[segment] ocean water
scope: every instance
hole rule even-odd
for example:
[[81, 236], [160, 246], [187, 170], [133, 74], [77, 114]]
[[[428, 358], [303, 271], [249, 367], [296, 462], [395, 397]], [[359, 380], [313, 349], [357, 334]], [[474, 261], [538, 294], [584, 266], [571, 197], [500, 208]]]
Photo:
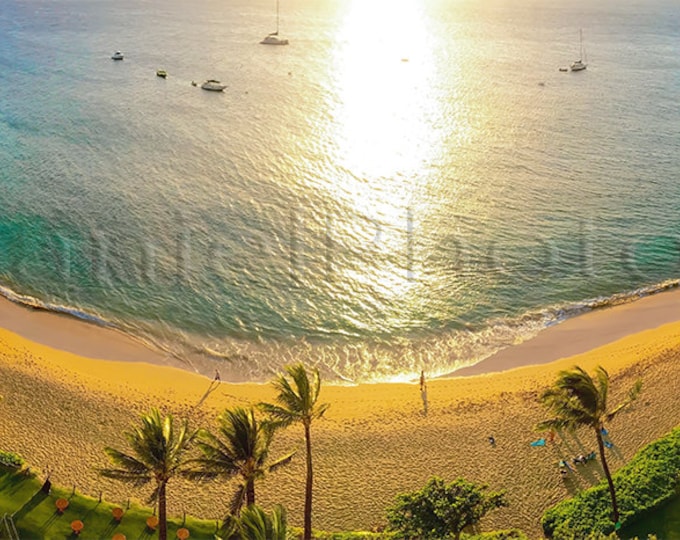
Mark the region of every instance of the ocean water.
[[[570, 316], [677, 285], [680, 277], [680, 16], [676, 1], [456, 0], [281, 0], [280, 34], [292, 42], [286, 47], [264, 47], [257, 42], [276, 26], [276, 4], [271, 0], [116, 0], [2, 0], [0, 7], [0, 284], [6, 297], [118, 328], [184, 359], [188, 368], [212, 373], [214, 367], [233, 380], [264, 380], [285, 363], [298, 359], [316, 363], [329, 379], [351, 381], [404, 380], [424, 369], [434, 376], [477, 361]], [[579, 28], [583, 33], [588, 70], [578, 73], [559, 72], [579, 56]], [[229, 85], [224, 93], [205, 92], [190, 83], [217, 78]], [[125, 53], [122, 63], [109, 59], [115, 49]], [[169, 71], [166, 81], [155, 76], [158, 67]]]

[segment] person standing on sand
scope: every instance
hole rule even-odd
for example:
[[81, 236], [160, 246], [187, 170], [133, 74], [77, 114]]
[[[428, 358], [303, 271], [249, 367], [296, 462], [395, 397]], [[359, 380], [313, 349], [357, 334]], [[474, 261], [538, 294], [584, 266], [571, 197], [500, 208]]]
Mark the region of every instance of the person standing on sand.
[[420, 379], [420, 386], [421, 398], [423, 402], [423, 412], [425, 416], [427, 416], [428, 410], [427, 389], [424, 371], [422, 369]]

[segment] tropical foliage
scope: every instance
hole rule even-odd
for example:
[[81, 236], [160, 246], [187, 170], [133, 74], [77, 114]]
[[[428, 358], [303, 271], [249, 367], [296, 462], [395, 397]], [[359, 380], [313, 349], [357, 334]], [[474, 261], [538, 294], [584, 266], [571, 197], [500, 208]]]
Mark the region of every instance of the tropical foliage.
[[271, 514], [267, 514], [263, 509], [256, 505], [251, 505], [244, 509], [239, 517], [231, 517], [225, 526], [219, 538], [225, 540], [284, 540], [288, 539], [286, 513], [284, 508], [278, 505], [274, 507]]
[[313, 466], [311, 440], [311, 425], [313, 420], [322, 417], [328, 408], [329, 404], [318, 404], [321, 384], [321, 380], [317, 369], [311, 369], [311, 377], [303, 363], [285, 367], [285, 374], [278, 376], [272, 383], [277, 393], [275, 400], [276, 404], [262, 403], [261, 407], [271, 418], [277, 427], [284, 427], [296, 423], [302, 424], [304, 428], [306, 451], [306, 475], [303, 540], [312, 540], [312, 503], [313, 481]]
[[[632, 460], [613, 475], [613, 480], [620, 504], [620, 520], [624, 527], [631, 525], [654, 509], [663, 506], [676, 496], [680, 485], [680, 428], [676, 428], [666, 436], [648, 445], [635, 455]], [[545, 535], [554, 539], [585, 538], [589, 534], [610, 534], [615, 530], [610, 518], [611, 505], [607, 485], [604, 481], [597, 486], [581, 492], [575, 497], [562, 502], [544, 513], [542, 523]]]
[[487, 492], [487, 486], [479, 486], [459, 478], [448, 484], [441, 478], [433, 477], [421, 490], [399, 495], [395, 503], [388, 511], [388, 518], [391, 528], [399, 532], [401, 538], [413, 539], [430, 538], [442, 539], [451, 538], [459, 539], [462, 531], [466, 528], [477, 523], [490, 510], [507, 505], [504, 492]]
[[255, 505], [255, 482], [270, 472], [290, 462], [294, 452], [284, 456], [268, 465], [269, 449], [274, 433], [272, 425], [266, 422], [258, 422], [254, 410], [238, 407], [231, 410], [225, 410], [218, 418], [218, 431], [216, 435], [204, 430], [200, 435], [197, 444], [203, 455], [191, 461], [199, 468], [189, 475], [194, 478], [213, 478], [221, 476], [226, 478], [239, 477], [240, 482], [231, 500], [230, 509], [231, 514], [238, 514], [244, 503], [248, 506]]
[[13, 452], [0, 451], [0, 466], [19, 469], [24, 465], [24, 459], [19, 455]]
[[159, 530], [159, 540], [167, 540], [166, 488], [170, 479], [182, 471], [186, 460], [186, 453], [196, 436], [196, 432], [190, 432], [185, 419], [176, 426], [172, 415], [162, 416], [158, 409], [152, 409], [149, 414], [142, 415], [141, 420], [142, 425], [124, 433], [132, 453], [126, 453], [111, 447], [106, 447], [105, 451], [115, 467], [100, 470], [102, 475], [127, 482], [137, 486], [153, 482], [155, 486], [150, 498], [150, 502], [156, 502], [158, 506]]
[[560, 371], [554, 385], [543, 393], [540, 399], [553, 417], [540, 423], [536, 426], [541, 430], [562, 429], [573, 431], [580, 427], [589, 427], [594, 431], [598, 446], [602, 466], [607, 480], [612, 506], [612, 522], [619, 523], [619, 511], [615, 489], [607, 462], [603, 437], [603, 432], [605, 421], [609, 422], [636, 399], [641, 389], [642, 383], [639, 379], [630, 390], [626, 400], [610, 411], [608, 407], [608, 397], [610, 381], [607, 371], [601, 366], [596, 367], [594, 380], [582, 367], [575, 366], [570, 370]]

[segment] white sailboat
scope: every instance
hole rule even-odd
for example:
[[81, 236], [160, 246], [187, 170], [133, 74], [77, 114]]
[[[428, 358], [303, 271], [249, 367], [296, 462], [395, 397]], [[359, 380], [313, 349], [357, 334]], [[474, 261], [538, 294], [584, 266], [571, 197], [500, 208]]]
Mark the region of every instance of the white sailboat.
[[289, 43], [288, 39], [284, 39], [279, 37], [279, 18], [280, 20], [279, 11], [279, 0], [277, 0], [276, 5], [276, 31], [269, 34], [260, 42], [261, 44], [272, 45], [288, 45]]
[[580, 55], [578, 60], [574, 61], [571, 65], [571, 71], [579, 71], [584, 70], [588, 67], [584, 59], [584, 52], [583, 41], [582, 28], [580, 31]]

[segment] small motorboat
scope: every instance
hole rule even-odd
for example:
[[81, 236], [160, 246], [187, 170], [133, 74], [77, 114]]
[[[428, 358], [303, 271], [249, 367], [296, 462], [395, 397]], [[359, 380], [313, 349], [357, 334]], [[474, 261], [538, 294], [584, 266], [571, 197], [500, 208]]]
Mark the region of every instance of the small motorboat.
[[122, 52], [120, 51], [116, 51], [111, 57], [111, 59], [116, 60], [123, 60], [124, 58], [124, 56]]
[[226, 85], [222, 84], [219, 80], [207, 80], [201, 84], [201, 88], [205, 90], [213, 91], [217, 91], [222, 92], [226, 87]]
[[156, 72], [156, 74], [157, 76], [165, 79], [167, 77], [167, 73], [166, 71], [162, 69], [158, 69]]

